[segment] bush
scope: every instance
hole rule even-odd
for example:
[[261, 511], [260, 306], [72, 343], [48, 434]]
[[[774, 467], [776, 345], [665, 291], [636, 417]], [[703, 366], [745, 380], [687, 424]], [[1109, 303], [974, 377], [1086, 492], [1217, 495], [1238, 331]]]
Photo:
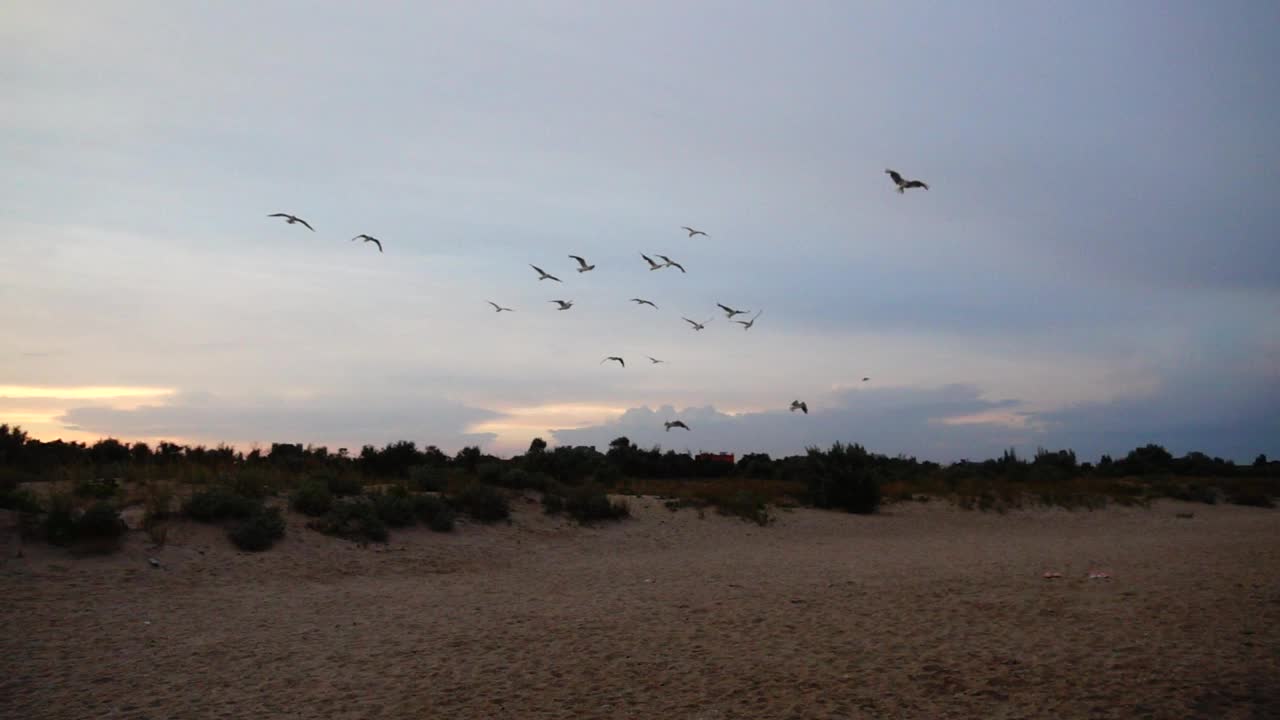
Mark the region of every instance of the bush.
[[53, 493], [49, 499], [49, 509], [44, 520], [44, 536], [48, 542], [58, 545], [65, 545], [74, 540], [76, 533], [76, 525], [73, 500], [71, 496], [64, 493]]
[[1208, 504], [1217, 504], [1217, 492], [1215, 488], [1193, 482], [1175, 486], [1169, 489], [1167, 493], [1171, 498], [1190, 502], [1198, 502]]
[[[547, 474], [540, 472], [532, 472], [516, 467], [511, 467], [502, 472], [492, 484], [514, 489], [529, 489], [542, 491], [552, 484], [552, 479]], [[485, 471], [488, 466], [481, 466], [481, 480], [484, 483]]]
[[184, 507], [184, 512], [190, 517], [200, 521], [211, 522], [229, 519], [247, 519], [260, 512], [262, 507], [261, 502], [238, 494], [226, 487], [216, 486], [191, 495]]
[[251, 466], [240, 469], [231, 475], [227, 482], [227, 486], [234, 494], [257, 500], [261, 500], [274, 493], [274, 486], [273, 477], [266, 468]]
[[593, 478], [596, 483], [606, 488], [616, 488], [624, 479], [623, 475], [620, 469], [611, 464], [606, 463], [599, 466], [594, 472]]
[[846, 445], [836, 442], [826, 453], [811, 447], [808, 452], [809, 473], [809, 494], [811, 502], [818, 508], [840, 509], [853, 513], [865, 514], [876, 513], [881, 501], [880, 483], [871, 466], [870, 455], [859, 445]]
[[1228, 501], [1233, 504], [1247, 506], [1266, 508], [1274, 508], [1275, 505], [1271, 498], [1265, 493], [1241, 491], [1232, 494], [1228, 496]]
[[145, 511], [144, 522], [155, 521], [167, 518], [172, 514], [174, 493], [172, 486], [166, 482], [150, 481], [145, 485], [143, 498]]
[[292, 494], [290, 498], [290, 507], [294, 510], [310, 517], [319, 517], [329, 512], [333, 505], [334, 500], [328, 486], [314, 480], [309, 480], [303, 482]]
[[333, 495], [341, 497], [360, 495], [363, 491], [363, 485], [358, 477], [353, 475], [348, 474], [342, 475], [334, 474], [327, 477], [327, 485], [329, 490]]
[[87, 478], [76, 483], [74, 490], [75, 496], [84, 498], [109, 499], [115, 496], [119, 490], [119, 484], [114, 478]]
[[452, 504], [458, 509], [478, 521], [488, 523], [508, 519], [510, 515], [510, 509], [508, 501], [505, 495], [495, 488], [481, 484], [470, 484], [452, 499]]
[[565, 499], [563, 495], [558, 494], [558, 491], [549, 490], [543, 493], [541, 500], [545, 515], [557, 515], [564, 511], [565, 503]]
[[20, 488], [0, 490], [0, 509], [14, 510], [23, 513], [39, 513], [42, 509], [36, 495], [28, 490]]
[[494, 462], [488, 462], [478, 466], [476, 471], [480, 483], [488, 485], [500, 485], [505, 474], [505, 469], [500, 463]]
[[717, 512], [722, 515], [735, 516], [747, 521], [753, 522], [761, 526], [767, 526], [776, 519], [769, 512], [767, 505], [762, 498], [752, 493], [744, 491], [740, 491], [735, 493], [726, 500], [717, 504]]
[[454, 529], [455, 514], [452, 508], [440, 497], [429, 495], [421, 495], [413, 498], [413, 509], [416, 516], [432, 530], [436, 532], [448, 532]]
[[406, 527], [415, 524], [415, 505], [411, 498], [403, 494], [384, 494], [371, 497], [372, 505], [379, 519], [386, 525], [392, 527]]
[[266, 508], [244, 521], [236, 524], [228, 532], [228, 537], [239, 549], [249, 552], [257, 552], [267, 550], [278, 540], [285, 536], [285, 522], [278, 507]]
[[429, 492], [444, 492], [447, 488], [448, 474], [446, 469], [428, 465], [419, 465], [409, 469], [409, 486], [418, 491]]
[[625, 501], [611, 502], [606, 493], [596, 488], [585, 487], [573, 490], [565, 499], [564, 506], [565, 512], [581, 524], [588, 524], [600, 520], [618, 520], [630, 516], [629, 507]]
[[101, 501], [92, 505], [77, 518], [74, 525], [74, 535], [77, 540], [118, 539], [128, 530], [115, 505]]
[[385, 542], [389, 536], [386, 526], [380, 518], [371, 503], [362, 499], [350, 499], [335, 503], [326, 515], [308, 524], [309, 527], [323, 533], [351, 539], [364, 539], [376, 542]]

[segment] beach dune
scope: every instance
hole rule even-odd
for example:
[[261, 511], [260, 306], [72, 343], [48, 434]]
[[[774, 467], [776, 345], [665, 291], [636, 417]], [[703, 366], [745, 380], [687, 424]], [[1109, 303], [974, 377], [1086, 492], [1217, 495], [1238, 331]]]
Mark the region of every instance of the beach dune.
[[869, 718], [1251, 718], [1280, 716], [1280, 512], [1252, 508], [1160, 502], [1147, 509], [1017, 511], [1002, 515], [960, 511], [941, 502], [895, 504], [868, 518], [806, 509], [781, 511], [770, 528], [687, 509], [671, 513], [656, 499], [630, 498], [634, 519], [598, 528], [573, 527], [520, 500], [512, 525], [462, 525], [450, 536], [415, 530], [394, 532], [390, 545], [363, 547], [306, 530], [300, 517], [291, 517], [288, 537], [266, 554], [238, 554], [217, 528], [181, 523], [171, 529], [168, 546], [150, 551], [139, 532], [114, 556], [75, 557], [60, 549], [29, 543], [17, 559], [12, 531], [0, 572], [0, 718]]

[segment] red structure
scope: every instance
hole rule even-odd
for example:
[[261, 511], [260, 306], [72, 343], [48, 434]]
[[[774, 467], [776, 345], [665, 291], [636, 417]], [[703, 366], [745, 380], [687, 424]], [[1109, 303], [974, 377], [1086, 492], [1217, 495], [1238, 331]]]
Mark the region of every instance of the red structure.
[[733, 453], [700, 453], [694, 458], [698, 461], [708, 461], [725, 463], [731, 465], [735, 464], [735, 457]]

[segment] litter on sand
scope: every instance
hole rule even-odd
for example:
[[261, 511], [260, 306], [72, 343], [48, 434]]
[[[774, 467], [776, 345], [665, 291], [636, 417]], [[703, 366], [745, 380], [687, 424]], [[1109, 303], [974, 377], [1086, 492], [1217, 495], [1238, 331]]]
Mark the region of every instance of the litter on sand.
[[1051, 571], [1046, 571], [1041, 575], [1045, 579], [1049, 579], [1062, 578], [1063, 574], [1059, 572]]
[[1091, 570], [1088, 574], [1088, 579], [1110, 579], [1111, 575], [1107, 572], [1096, 570]]

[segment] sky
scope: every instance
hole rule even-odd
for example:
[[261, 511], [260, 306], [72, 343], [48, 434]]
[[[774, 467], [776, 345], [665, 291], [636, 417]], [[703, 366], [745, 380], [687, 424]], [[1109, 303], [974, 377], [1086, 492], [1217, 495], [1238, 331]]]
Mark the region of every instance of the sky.
[[[405, 439], [453, 451], [469, 443], [508, 456], [539, 435], [554, 444], [606, 444], [618, 435], [676, 450], [789, 453], [839, 441], [941, 461], [1070, 446], [1086, 460], [1151, 442], [1242, 460], [1280, 452], [1280, 50], [1280, 6], [1266, 2], [992, 3], [698, 2], [590, 3], [119, 2], [14, 1], [0, 8], [0, 394], [0, 418], [40, 438], [158, 440], [249, 447], [278, 441], [353, 448]], [[729, 321], [715, 303], [762, 313], [750, 330]], [[639, 254], [666, 254], [687, 268], [650, 271]], [[898, 195], [884, 169], [929, 183]], [[279, 211], [304, 217], [316, 232], [266, 216]], [[598, 268], [579, 274], [568, 254], [583, 255]], [[386, 251], [349, 239], [363, 232], [380, 238]], [[664, 432], [662, 421], [680, 418], [692, 429]], [[538, 282], [533, 263], [564, 280]], [[808, 402], [809, 415], [786, 410], [795, 398]], [[681, 319], [713, 320], [697, 333]]]

